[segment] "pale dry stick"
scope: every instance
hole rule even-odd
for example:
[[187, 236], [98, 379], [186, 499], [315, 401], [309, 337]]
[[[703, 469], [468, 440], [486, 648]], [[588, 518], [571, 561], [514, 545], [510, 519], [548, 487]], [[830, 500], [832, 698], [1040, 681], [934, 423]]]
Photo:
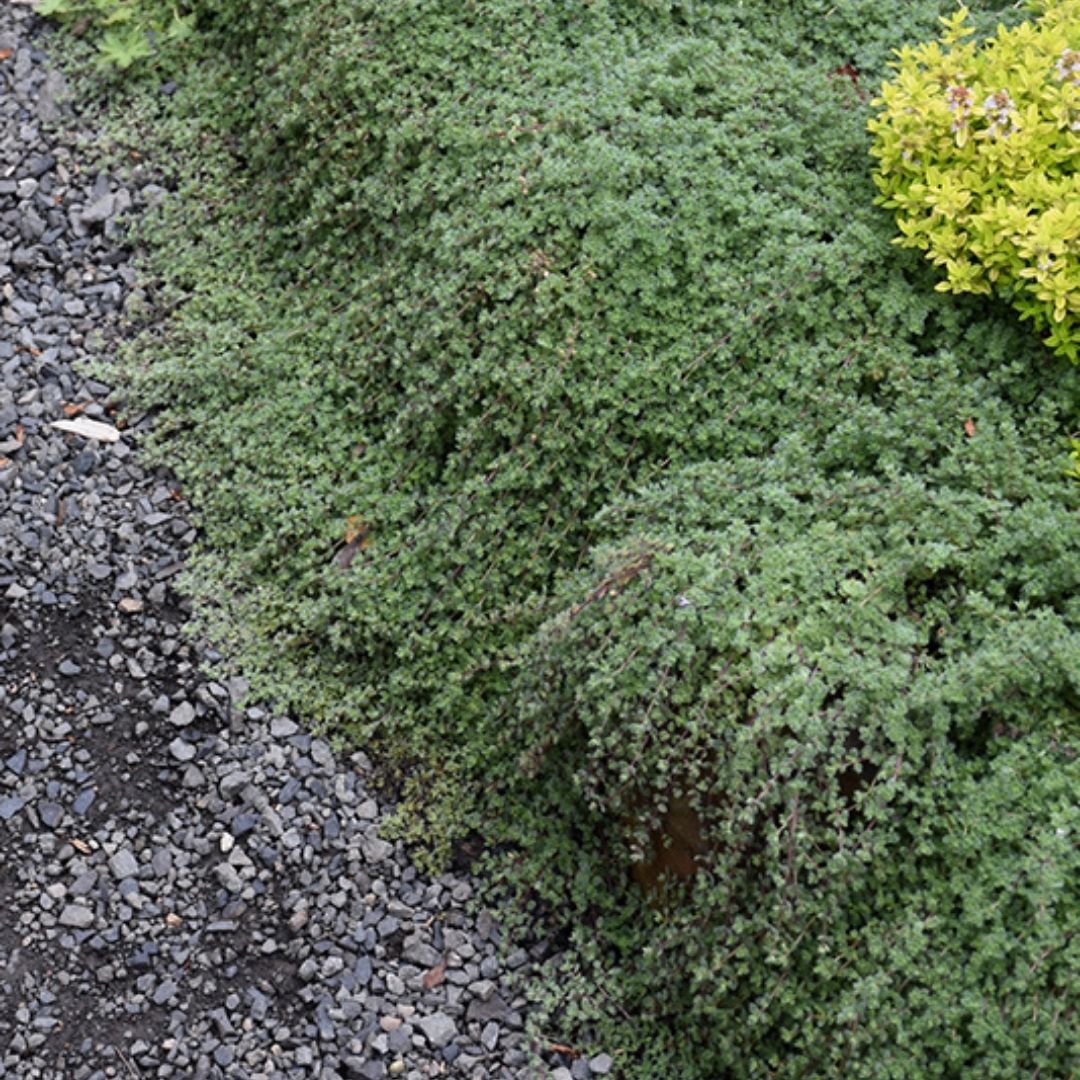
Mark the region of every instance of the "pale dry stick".
[[139, 1074], [135, 1069], [133, 1065], [119, 1046], [114, 1045], [113, 1048], [126, 1068], [130, 1076], [138, 1080]]

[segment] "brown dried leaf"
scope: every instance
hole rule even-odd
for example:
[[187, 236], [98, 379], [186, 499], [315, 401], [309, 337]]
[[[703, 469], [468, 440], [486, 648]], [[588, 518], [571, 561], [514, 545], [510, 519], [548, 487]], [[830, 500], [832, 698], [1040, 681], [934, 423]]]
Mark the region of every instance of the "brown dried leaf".
[[581, 1052], [572, 1047], [565, 1044], [557, 1043], [550, 1043], [547, 1051], [553, 1053], [557, 1053], [574, 1058], [581, 1056]]
[[422, 984], [424, 988], [430, 990], [440, 985], [445, 980], [446, 966], [445, 960], [426, 972], [422, 978]]
[[64, 415], [69, 418], [76, 416], [86, 408], [86, 403], [65, 403], [63, 406]]
[[340, 570], [347, 570], [352, 563], [358, 553], [366, 549], [370, 543], [368, 526], [364, 519], [354, 515], [347, 519], [343, 545], [335, 554], [334, 561]]
[[352, 543], [357, 540], [364, 541], [368, 532], [368, 528], [367, 524], [362, 517], [354, 515], [348, 518], [346, 524], [345, 539], [346, 543]]
[[85, 842], [76, 838], [72, 838], [68, 841], [75, 849], [84, 854], [89, 854], [92, 852], [92, 848]]

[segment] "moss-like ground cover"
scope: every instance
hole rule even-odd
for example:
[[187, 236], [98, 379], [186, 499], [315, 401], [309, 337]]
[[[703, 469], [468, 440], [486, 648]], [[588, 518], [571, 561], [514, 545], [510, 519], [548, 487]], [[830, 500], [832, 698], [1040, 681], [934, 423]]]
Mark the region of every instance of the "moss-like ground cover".
[[[122, 99], [129, 147], [172, 169], [176, 192], [145, 230], [153, 316], [127, 357], [134, 401], [160, 410], [156, 449], [180, 474], [200, 511], [205, 543], [189, 579], [207, 626], [269, 691], [309, 720], [376, 748], [404, 788], [401, 828], [437, 861], [472, 831], [491, 845], [490, 880], [506, 879], [524, 912], [566, 929], [567, 959], [538, 992], [537, 1025], [557, 1041], [607, 1048], [631, 1077], [1067, 1077], [1076, 1064], [1077, 856], [1080, 486], [1062, 475], [1078, 400], [1077, 368], [1053, 356], [1003, 303], [935, 292], [933, 270], [891, 244], [893, 221], [875, 204], [866, 124], [892, 48], [934, 36], [947, 2], [530, 3], [525, 0], [235, 0], [207, 6], [173, 98], [137, 86]], [[696, 855], [694, 875], [658, 885], [653, 870]], [[1010, 5], [978, 4], [977, 26], [1023, 17]]]

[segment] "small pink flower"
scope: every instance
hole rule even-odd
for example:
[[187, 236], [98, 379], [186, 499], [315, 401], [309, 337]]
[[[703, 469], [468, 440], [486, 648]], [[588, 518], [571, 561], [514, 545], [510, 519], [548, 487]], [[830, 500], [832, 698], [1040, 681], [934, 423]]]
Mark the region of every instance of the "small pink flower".
[[969, 112], [974, 101], [972, 89], [962, 85], [954, 85], [947, 88], [946, 95], [949, 111]]
[[974, 97], [971, 89], [959, 83], [947, 87], [946, 94], [947, 108], [955, 114], [950, 129], [955, 133], [960, 131], [967, 123], [973, 103]]
[[1080, 50], [1065, 49], [1056, 64], [1055, 69], [1056, 76], [1059, 81], [1066, 81], [1080, 84]]
[[1011, 133], [1015, 129], [1014, 118], [1017, 107], [1006, 89], [1002, 89], [988, 96], [983, 104], [983, 110], [990, 123], [989, 131], [993, 135], [998, 136]]

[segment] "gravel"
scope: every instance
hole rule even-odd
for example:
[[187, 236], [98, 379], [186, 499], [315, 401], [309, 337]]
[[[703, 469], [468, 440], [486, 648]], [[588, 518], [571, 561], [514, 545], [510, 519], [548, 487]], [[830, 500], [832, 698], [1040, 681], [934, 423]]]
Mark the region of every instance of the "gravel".
[[[551, 1075], [548, 1066], [528, 1065], [521, 978], [544, 959], [544, 945], [511, 952], [490, 915], [476, 908], [468, 875], [423, 876], [400, 844], [379, 834], [388, 807], [373, 789], [373, 765], [362, 752], [338, 754], [292, 719], [248, 702], [243, 678], [217, 683], [201, 673], [216, 656], [182, 630], [188, 610], [173, 585], [195, 533], [173, 477], [141, 466], [137, 446], [144, 421], [125, 427], [106, 386], [90, 375], [92, 361], [108, 361], [141, 290], [123, 238], [125, 220], [169, 195], [136, 165], [121, 179], [97, 171], [88, 154], [98, 135], [41, 49], [45, 32], [26, 6], [2, 4], [0, 13], [0, 193], [0, 912], [0, 1077], [88, 1080], [125, 1076], [262, 1080], [458, 1076], [474, 1079]], [[121, 429], [117, 442], [100, 441], [51, 426], [78, 416]], [[590, 1073], [610, 1073], [610, 1058], [592, 1058]]]

